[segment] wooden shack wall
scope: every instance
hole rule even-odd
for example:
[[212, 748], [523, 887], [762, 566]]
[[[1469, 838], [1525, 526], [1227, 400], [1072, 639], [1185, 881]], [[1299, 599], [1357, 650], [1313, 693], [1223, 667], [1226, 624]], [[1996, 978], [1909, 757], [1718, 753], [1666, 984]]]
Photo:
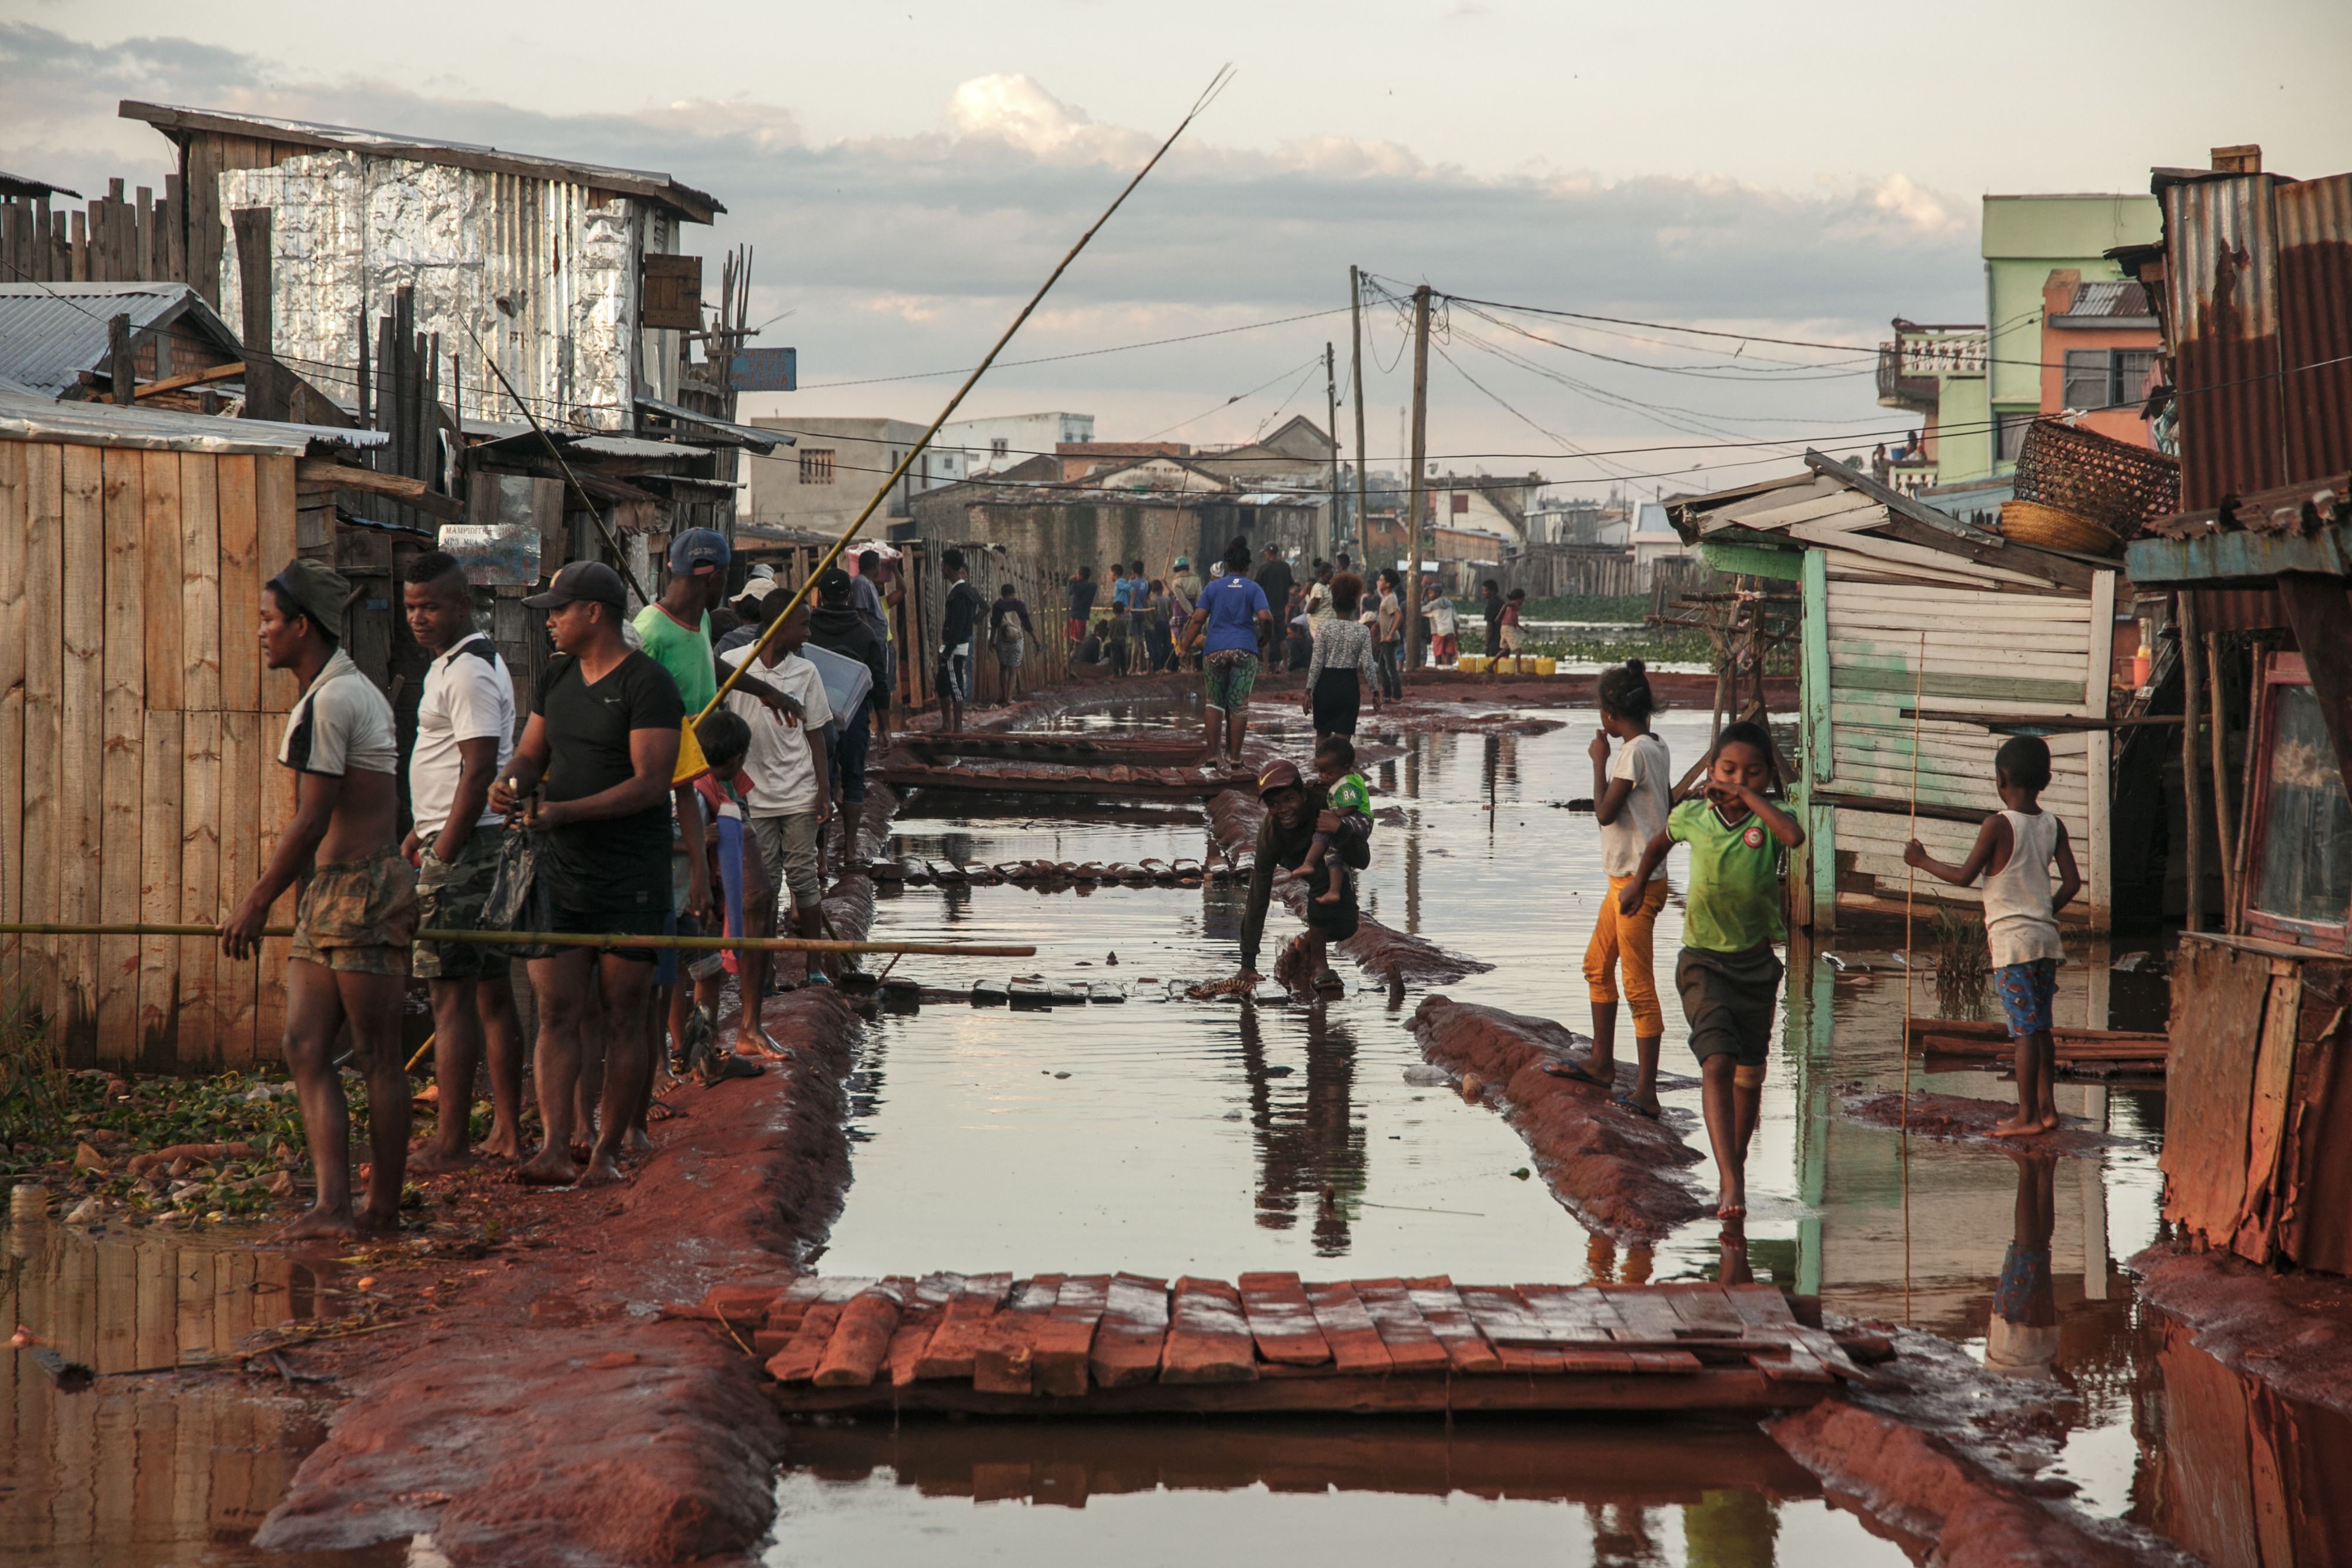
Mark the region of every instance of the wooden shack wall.
[[[298, 694], [292, 675], [265, 669], [256, 635], [262, 584], [296, 552], [294, 459], [0, 440], [0, 921], [64, 923], [216, 923], [245, 895], [291, 813], [291, 775], [272, 764], [282, 716]], [[215, 1068], [275, 1055], [284, 1019], [287, 940], [270, 939], [258, 964], [229, 962], [205, 938], [30, 937], [0, 939], [0, 994], [22, 998], [59, 1029], [74, 1059], [158, 1070]], [[276, 925], [291, 921], [290, 895], [271, 916]]]
[[[1814, 925], [1824, 928], [1822, 887], [1834, 886], [1836, 909], [1864, 915], [1900, 912], [1912, 879], [1901, 853], [1915, 827], [1909, 814], [1914, 776], [1914, 692], [1924, 717], [1916, 727], [1917, 835], [1933, 854], [1950, 862], [1965, 859], [1981, 815], [2000, 809], [1992, 758], [2007, 737], [1978, 721], [1933, 717], [1938, 710], [2035, 716], [2106, 717], [2114, 574], [2101, 573], [2092, 592], [1995, 591], [1917, 578], [1903, 580], [1848, 570], [1836, 551], [1814, 550], [1827, 564], [1804, 583], [1809, 646], [1805, 700], [1812, 759]], [[2110, 924], [2108, 837], [2111, 740], [2105, 731], [2047, 737], [2054, 771], [2042, 802], [2063, 822], [2086, 886], [2066, 916], [2096, 931]], [[1979, 894], [1920, 877], [1918, 895], [1973, 905]]]

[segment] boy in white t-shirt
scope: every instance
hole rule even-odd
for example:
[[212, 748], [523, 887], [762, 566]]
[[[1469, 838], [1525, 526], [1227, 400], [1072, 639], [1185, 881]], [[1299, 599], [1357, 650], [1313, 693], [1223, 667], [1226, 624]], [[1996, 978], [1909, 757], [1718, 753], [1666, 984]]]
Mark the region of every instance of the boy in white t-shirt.
[[[1667, 896], [1668, 883], [1662, 864], [1647, 883], [1633, 914], [1620, 913], [1620, 896], [1640, 868], [1645, 848], [1664, 829], [1671, 804], [1671, 763], [1666, 746], [1649, 732], [1655, 700], [1639, 659], [1605, 670], [1596, 683], [1601, 727], [1588, 750], [1594, 766], [1594, 812], [1601, 828], [1603, 869], [1610, 882], [1583, 960], [1592, 1013], [1593, 1047], [1588, 1061], [1554, 1062], [1548, 1071], [1606, 1086], [1622, 1107], [1654, 1120], [1660, 1111], [1655, 1082], [1664, 1024], [1652, 963], [1654, 921]], [[1638, 1065], [1637, 1082], [1630, 1092], [1615, 1093], [1614, 1031], [1619, 1003], [1619, 971], [1633, 1023]], [[1612, 738], [1622, 743], [1612, 756]]]
[[[744, 769], [752, 779], [748, 824], [766, 871], [769, 889], [790, 889], [796, 934], [812, 939], [822, 936], [819, 836], [833, 810], [824, 729], [834, 718], [819, 672], [800, 652], [809, 637], [810, 610], [805, 603], [794, 607], [761, 652], [764, 678], [796, 700], [802, 707], [798, 724], [780, 722], [754, 699], [729, 695], [726, 705], [747, 720], [752, 735]], [[746, 951], [740, 967], [744, 1002], [735, 1048], [740, 1055], [778, 1051], [760, 1026], [758, 998], [762, 993], [766, 955]], [[745, 910], [747, 935], [766, 935], [772, 931], [774, 909]], [[828, 984], [817, 954], [805, 954], [804, 984]], [[750, 654], [748, 647], [719, 655], [730, 667]], [[781, 610], [782, 597], [772, 595], [767, 602]]]

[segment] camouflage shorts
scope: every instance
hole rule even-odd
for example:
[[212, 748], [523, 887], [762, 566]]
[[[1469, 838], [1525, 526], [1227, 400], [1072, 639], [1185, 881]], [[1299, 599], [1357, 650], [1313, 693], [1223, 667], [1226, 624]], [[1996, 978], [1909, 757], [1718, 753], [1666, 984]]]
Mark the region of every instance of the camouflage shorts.
[[[416, 885], [419, 927], [440, 929], [473, 929], [480, 927], [485, 904], [500, 861], [501, 836], [497, 831], [476, 828], [454, 862], [443, 862], [434, 853], [429, 841], [421, 850]], [[504, 947], [482, 944], [415, 942], [412, 949], [410, 974], [426, 979], [503, 978], [509, 974], [509, 959]]]
[[419, 919], [415, 873], [399, 853], [388, 852], [364, 861], [318, 866], [299, 894], [291, 956], [342, 972], [400, 976], [408, 973], [408, 949]]

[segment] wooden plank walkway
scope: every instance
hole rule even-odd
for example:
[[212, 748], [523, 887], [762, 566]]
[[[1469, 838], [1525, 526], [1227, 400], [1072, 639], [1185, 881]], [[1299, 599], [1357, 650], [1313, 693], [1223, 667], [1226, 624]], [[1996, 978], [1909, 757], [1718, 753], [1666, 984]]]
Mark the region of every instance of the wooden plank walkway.
[[1801, 1322], [1778, 1287], [1680, 1282], [1655, 1286], [1456, 1285], [1447, 1277], [1313, 1282], [1286, 1272], [1244, 1273], [1236, 1283], [1200, 1277], [954, 1275], [868, 1279], [803, 1277], [780, 1291], [717, 1292], [700, 1313], [718, 1313], [761, 1355], [785, 1410], [812, 1413], [877, 1408], [996, 1414], [1333, 1412], [1353, 1414], [1454, 1410], [1730, 1409], [1806, 1406], [1833, 1392], [1842, 1381], [1870, 1381], [1832, 1335]]
[[[2164, 1073], [2168, 1067], [2171, 1041], [2166, 1034], [2060, 1027], [2052, 1030], [2055, 1064], [2064, 1069], [2099, 1069]], [[1990, 1059], [2006, 1062], [2015, 1049], [2005, 1022], [1916, 1018], [1906, 1027], [1907, 1042], [1913, 1053]]]

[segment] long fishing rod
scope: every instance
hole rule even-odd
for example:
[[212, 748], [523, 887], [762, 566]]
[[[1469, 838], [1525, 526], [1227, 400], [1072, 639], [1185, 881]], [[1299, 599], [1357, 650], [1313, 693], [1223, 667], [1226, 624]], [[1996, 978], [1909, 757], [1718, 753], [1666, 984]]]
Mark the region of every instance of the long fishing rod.
[[[1034, 946], [906, 942], [871, 942], [815, 938], [571, 933], [425, 928], [414, 933], [414, 941], [503, 946], [537, 945], [553, 946], [902, 955], [963, 956], [1027, 957], [1036, 954]], [[217, 937], [220, 927], [197, 924], [111, 924], [0, 923], [0, 935], [82, 936]], [[293, 926], [266, 926], [259, 935], [268, 937], [288, 937], [296, 934]]]
[[1232, 79], [1234, 68], [1229, 64], [1222, 67], [1179, 124], [1095, 221], [1076, 241], [919, 438], [910, 445], [861, 511], [812, 567], [807, 577], [724, 681], [707, 706], [694, 717], [697, 724], [719, 706], [754, 664], [786, 620], [806, 601], [818, 576], [833, 566], [847, 545], [866, 524], [969, 393], [1076, 257], [1200, 114], [1203, 112]]

